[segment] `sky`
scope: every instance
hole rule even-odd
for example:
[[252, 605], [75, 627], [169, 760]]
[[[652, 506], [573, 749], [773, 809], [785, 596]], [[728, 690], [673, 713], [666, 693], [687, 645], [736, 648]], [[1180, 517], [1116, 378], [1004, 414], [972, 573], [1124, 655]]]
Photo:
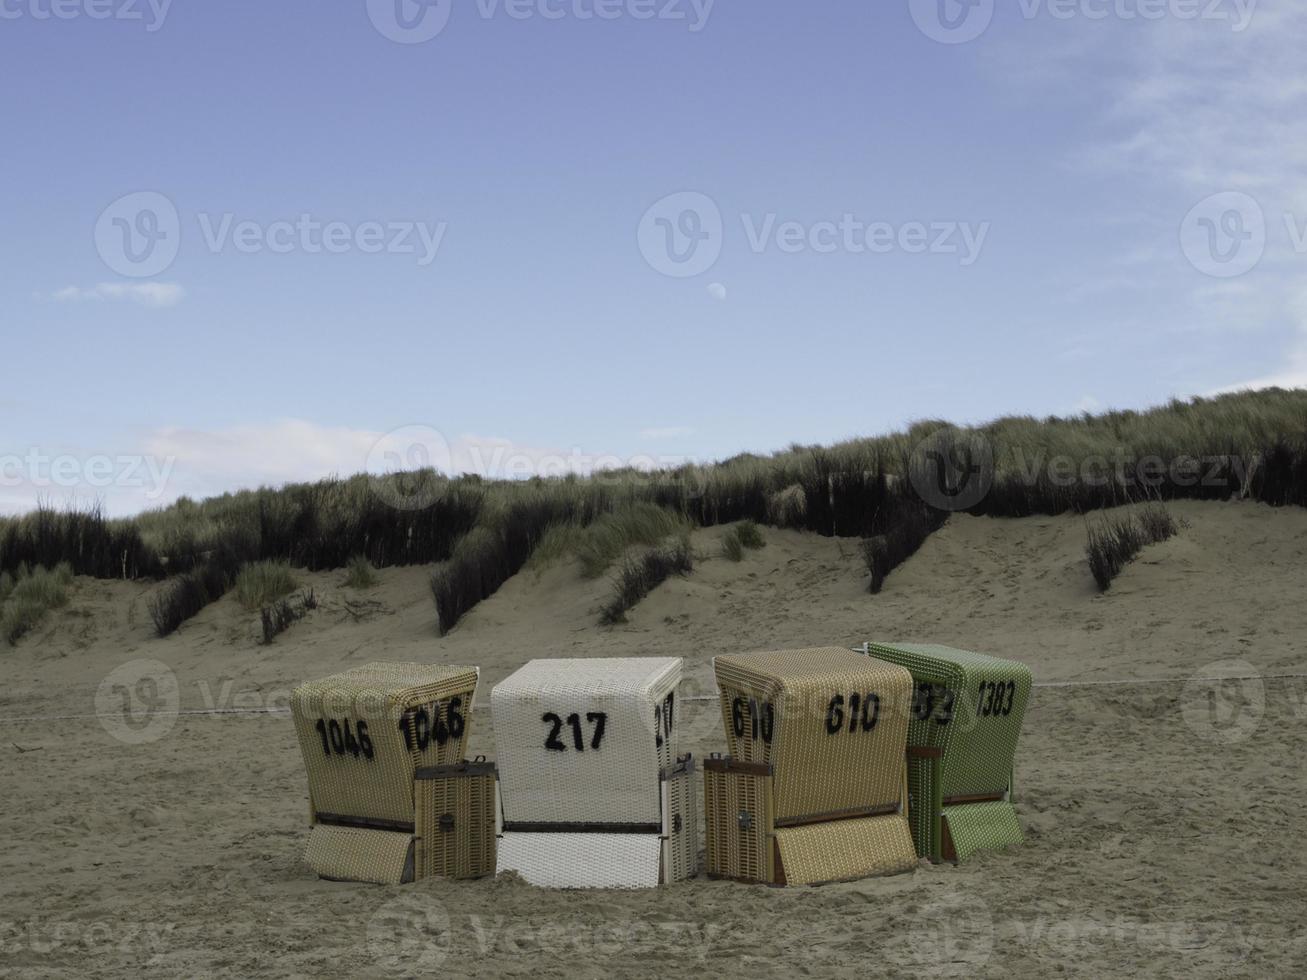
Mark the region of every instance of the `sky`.
[[243, 487], [424, 464], [501, 476], [712, 459], [884, 432], [925, 417], [977, 423], [1004, 414], [1050, 415], [1135, 407], [1248, 386], [1307, 385], [1307, 73], [1300, 56], [1307, 11], [1297, 0], [788, 0], [225, 0], [1, 0], [0, 325], [6, 369], [0, 395], [0, 513], [22, 512], [39, 501], [98, 500], [115, 515]]

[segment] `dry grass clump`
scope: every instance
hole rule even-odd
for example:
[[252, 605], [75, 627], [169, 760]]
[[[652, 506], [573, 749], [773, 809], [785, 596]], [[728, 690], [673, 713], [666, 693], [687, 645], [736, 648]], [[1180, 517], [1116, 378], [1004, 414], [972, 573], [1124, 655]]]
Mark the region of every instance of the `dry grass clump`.
[[1143, 505], [1124, 515], [1104, 517], [1095, 522], [1086, 521], [1088, 536], [1086, 551], [1089, 567], [1101, 591], [1107, 591], [1114, 577], [1147, 545], [1167, 540], [1178, 532], [1178, 525], [1162, 503], [1156, 502]]
[[261, 615], [264, 645], [270, 645], [275, 637], [306, 616], [309, 611], [317, 608], [318, 604], [314, 591], [310, 588], [300, 595], [287, 599], [281, 599], [262, 609]]
[[746, 519], [728, 528], [721, 538], [721, 549], [724, 557], [733, 562], [740, 562], [746, 549], [759, 549], [765, 546], [765, 540], [761, 531], [756, 523]]
[[378, 580], [375, 569], [365, 556], [357, 555], [348, 563], [345, 586], [360, 590], [372, 588], [377, 584]]
[[626, 558], [617, 574], [611, 599], [601, 607], [600, 625], [612, 625], [626, 621], [626, 613], [660, 584], [674, 574], [685, 575], [693, 571], [693, 555], [687, 539], [682, 539], [669, 547], [647, 549], [638, 558]]
[[236, 595], [239, 602], [249, 611], [257, 610], [291, 593], [299, 586], [288, 562], [282, 561], [262, 561], [244, 565], [238, 573], [235, 582]]
[[52, 570], [39, 566], [31, 569], [22, 564], [13, 572], [0, 576], [0, 634], [9, 645], [14, 645], [22, 637], [36, 628], [49, 610], [62, 607], [67, 603], [67, 591], [73, 580], [73, 571], [69, 564], [61, 563]]

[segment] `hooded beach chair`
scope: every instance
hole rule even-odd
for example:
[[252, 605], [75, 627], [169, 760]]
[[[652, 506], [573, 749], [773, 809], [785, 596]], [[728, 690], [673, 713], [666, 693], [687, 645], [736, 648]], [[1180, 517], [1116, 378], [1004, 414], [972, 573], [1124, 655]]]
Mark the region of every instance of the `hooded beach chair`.
[[648, 887], [692, 877], [697, 871], [697, 826], [692, 759], [677, 757], [676, 693], [682, 662], [679, 658], [534, 659], [494, 688], [491, 700], [500, 783], [502, 832], [498, 845], [498, 870], [514, 870], [531, 883], [546, 887]]
[[730, 757], [705, 760], [705, 806], [708, 873], [712, 876], [777, 884], [807, 884], [910, 871], [917, 861], [907, 817], [905, 758], [911, 678], [907, 670], [835, 647], [715, 657], [714, 664]]
[[373, 663], [299, 686], [292, 694], [291, 710], [308, 774], [311, 828], [305, 860], [320, 877], [388, 884], [406, 883], [429, 874], [469, 877], [494, 873], [494, 768], [463, 763], [478, 675], [477, 668], [396, 663]]
[[908, 738], [909, 782], [914, 840], [919, 854], [934, 861], [963, 861], [978, 851], [1022, 843], [1023, 836], [1012, 801], [1014, 756], [1033, 681], [1030, 668], [1018, 662], [938, 645], [906, 643], [867, 643], [869, 656], [900, 665], [911, 672], [914, 682], [913, 714]]

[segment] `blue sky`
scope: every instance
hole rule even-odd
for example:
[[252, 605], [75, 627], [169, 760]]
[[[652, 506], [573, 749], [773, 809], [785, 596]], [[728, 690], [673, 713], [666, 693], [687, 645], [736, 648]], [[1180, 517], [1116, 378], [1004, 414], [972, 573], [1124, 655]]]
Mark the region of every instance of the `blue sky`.
[[282, 0], [0, 0], [4, 151], [0, 159], [0, 312], [8, 370], [0, 404], [0, 513], [27, 509], [38, 497], [101, 497], [115, 514], [235, 487], [352, 472], [412, 457], [413, 432], [435, 433], [434, 461], [462, 468], [502, 458], [596, 460], [710, 458], [876, 433], [924, 416], [965, 420], [1143, 405], [1250, 384], [1307, 384], [1307, 207], [1301, 51], [1307, 14], [1291, 0], [900, 0], [803, 5], [762, 0], [434, 0]]

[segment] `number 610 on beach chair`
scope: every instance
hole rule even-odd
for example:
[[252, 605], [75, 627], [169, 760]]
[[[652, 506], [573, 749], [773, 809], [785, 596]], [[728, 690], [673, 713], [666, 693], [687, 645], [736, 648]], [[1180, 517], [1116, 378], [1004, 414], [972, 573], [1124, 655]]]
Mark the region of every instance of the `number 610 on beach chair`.
[[715, 657], [714, 663], [730, 757], [705, 762], [705, 802], [708, 872], [713, 876], [777, 884], [808, 884], [908, 871], [917, 864], [906, 813], [905, 751], [912, 679], [906, 669], [860, 656], [840, 647]]

